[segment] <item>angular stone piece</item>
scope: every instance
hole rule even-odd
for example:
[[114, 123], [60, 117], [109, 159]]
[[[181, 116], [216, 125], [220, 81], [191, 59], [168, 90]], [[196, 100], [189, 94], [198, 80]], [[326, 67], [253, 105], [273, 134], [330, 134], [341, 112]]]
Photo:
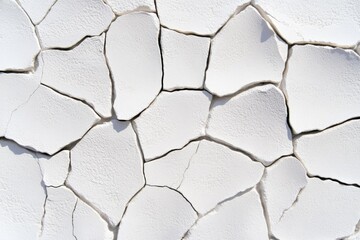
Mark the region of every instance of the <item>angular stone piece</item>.
[[85, 203], [79, 199], [77, 203], [73, 214], [73, 218], [74, 234], [77, 240], [113, 240], [114, 237], [112, 232], [109, 231], [107, 223], [100, 217], [98, 213]]
[[263, 194], [267, 208], [267, 213], [269, 218], [269, 222], [271, 226], [277, 224], [281, 218], [283, 213], [293, 205], [301, 191], [305, 187], [307, 183], [306, 170], [302, 165], [299, 160], [293, 157], [284, 157], [279, 160], [265, 170], [264, 176], [261, 182]]
[[1, 73], [0, 76], [0, 136], [4, 136], [13, 112], [22, 105], [26, 103], [30, 97], [40, 85], [40, 71], [37, 70], [34, 74], [32, 73], [27, 74], [17, 73]]
[[86, 105], [81, 102], [72, 99], [61, 95], [50, 89], [41, 85], [32, 95], [28, 101], [19, 107], [13, 113], [6, 132], [5, 137], [13, 140], [17, 142], [21, 145], [51, 155], [55, 153], [68, 144], [81, 138], [90, 127], [99, 119], [95, 113]]
[[88, 103], [103, 117], [110, 117], [112, 105], [111, 99], [112, 89], [109, 71], [106, 64], [106, 60], [104, 54], [104, 35], [85, 39], [82, 43], [73, 49], [68, 51], [54, 50], [48, 50], [43, 52], [40, 56], [44, 62], [42, 82], [43, 83], [63, 93], [78, 99], [84, 100]]
[[180, 1], [176, 0], [157, 0], [157, 10], [162, 24], [170, 28], [185, 32], [190, 32], [205, 35], [214, 35], [236, 11], [249, 2], [248, 0], [199, 0], [195, 1], [191, 0], [184, 0]]
[[77, 198], [70, 190], [65, 187], [61, 187], [57, 188], [49, 187], [47, 190], [47, 194], [48, 196], [45, 207], [45, 213], [43, 223], [43, 229], [39, 240], [62, 240], [66, 239], [71, 240], [77, 240], [73, 235], [72, 215], [76, 204]]
[[222, 145], [212, 142], [206, 140], [202, 140], [197, 151], [190, 161], [190, 165], [184, 175], [184, 179], [178, 190], [191, 202], [193, 206], [200, 214], [204, 214], [216, 206], [220, 202], [252, 187], [260, 181], [263, 174], [264, 167], [260, 163], [252, 161], [250, 158], [238, 152], [233, 151]]
[[188, 88], [197, 89], [202, 88], [203, 84], [206, 65], [209, 52], [210, 42], [210, 38], [200, 37], [182, 34], [162, 27], [161, 34], [161, 42], [164, 65], [164, 89], [169, 90]]
[[284, 97], [280, 90], [271, 84], [253, 88], [237, 95], [233, 97], [227, 97], [216, 99], [210, 112], [207, 134], [212, 137], [250, 153], [258, 160], [267, 165], [283, 155], [287, 155], [292, 153], [292, 141], [291, 132], [287, 123], [287, 111]]
[[32, 24], [26, 14], [18, 5], [15, 0], [2, 0], [0, 3], [0, 71], [9, 70], [28, 70], [32, 68], [34, 64], [34, 59], [40, 49], [33, 25]]
[[290, 57], [288, 63], [288, 70], [284, 82], [283, 88], [288, 100], [290, 123], [296, 133], [314, 130], [321, 130], [351, 118], [360, 116], [360, 83], [359, 79], [360, 71], [360, 58], [354, 51], [335, 48], [306, 45], [292, 47]]
[[272, 233], [279, 239], [297, 239], [301, 240], [312, 239], [341, 239], [352, 234], [360, 218], [360, 189], [350, 186], [341, 185], [335, 182], [327, 180], [325, 181], [315, 178], [310, 178], [307, 185], [301, 193], [296, 204], [286, 212], [280, 222], [272, 228]]
[[64, 183], [68, 174], [70, 160], [69, 151], [65, 150], [62, 151], [53, 156], [49, 156], [41, 154], [42, 155], [38, 156], [39, 161], [39, 165], [40, 165], [43, 177], [44, 184], [47, 186], [60, 187], [58, 186], [64, 185]]
[[219, 96], [225, 96], [236, 92], [239, 90], [260, 82], [273, 82], [277, 83], [281, 81], [287, 55], [287, 45], [281, 40], [278, 37], [267, 22], [262, 18], [255, 8], [250, 6], [231, 19], [215, 37], [212, 41], [210, 60], [206, 76], [205, 86], [211, 92]]
[[42, 47], [45, 48], [68, 48], [74, 45], [87, 36], [91, 36], [98, 35], [107, 29], [114, 16], [114, 15], [110, 7], [105, 4], [102, 0], [58, 0], [44, 19], [37, 27]]
[[222, 204], [212, 213], [212, 212], [202, 217], [190, 231], [184, 239], [189, 240], [201, 239], [212, 240], [224, 239], [228, 240], [249, 239], [259, 240], [264, 239], [268, 239], [268, 235], [267, 228], [259, 196], [255, 190], [251, 190], [251, 191]]
[[40, 23], [42, 19], [46, 16], [47, 13], [56, 1], [57, 0], [18, 0], [21, 5], [27, 13], [35, 25]]
[[130, 0], [132, 1], [126, 0], [105, 0], [115, 13], [119, 15], [127, 13], [134, 11], [144, 11], [155, 12], [155, 5], [154, 0]]
[[190, 141], [204, 134], [205, 127], [211, 100], [211, 95], [204, 91], [182, 90], [184, 91], [168, 92], [162, 92], [156, 99], [149, 108], [144, 111], [135, 121], [139, 138], [144, 154], [146, 160], [152, 159], [160, 156], [171, 150], [181, 148], [187, 144]]
[[126, 212], [120, 224], [118, 235], [118, 239], [134, 239], [138, 240], [155, 239], [181, 239], [185, 232], [190, 228], [197, 218], [196, 214], [189, 203], [177, 192], [164, 187], [151, 187], [147, 186], [136, 195], [129, 204]]
[[172, 152], [161, 158], [145, 163], [144, 170], [147, 184], [154, 185], [163, 186], [167, 186], [175, 189], [178, 188], [183, 179], [185, 172], [189, 165], [192, 158], [196, 152], [198, 148], [199, 142], [192, 142], [180, 150], [176, 150]]
[[159, 26], [159, 22], [155, 14], [145, 13], [134, 13], [118, 17], [111, 25], [107, 35], [106, 48], [106, 52], [115, 85], [115, 96], [114, 109], [119, 120], [128, 120], [132, 118], [148, 107], [151, 102], [155, 99], [161, 89], [162, 73], [162, 65], [159, 44], [158, 45]]
[[19, 146], [13, 142], [6, 140], [0, 139], [0, 167], [1, 165], [0, 175], [0, 237], [8, 240], [27, 239], [36, 239], [41, 229], [41, 221], [43, 214], [43, 207], [46, 196], [44, 189], [41, 183], [42, 179], [41, 171], [38, 164], [35, 154]]
[[331, 128], [319, 133], [300, 136], [295, 142], [295, 153], [302, 161], [311, 175], [316, 175], [327, 178], [332, 178], [350, 184], [356, 184], [360, 185], [360, 176], [359, 172], [360, 168], [360, 163], [359, 159], [360, 153], [360, 120], [354, 120], [332, 128]]
[[110, 224], [114, 226], [118, 224], [122, 216], [128, 202], [135, 193], [140, 190], [144, 183], [144, 179], [142, 171], [143, 166], [143, 162], [134, 131], [129, 123], [113, 120], [113, 121], [101, 124], [91, 129], [71, 151], [71, 164], [72, 168], [67, 181], [68, 185], [88, 201], [109, 220]]
[[301, 43], [308, 42], [349, 47], [355, 45], [359, 41], [360, 31], [360, 2], [356, 0], [343, 0], [340, 2], [336, 0], [317, 1], [307, 0], [300, 1], [294, 0], [255, 0], [254, 2], [258, 7], [262, 9], [284, 38], [290, 43]]

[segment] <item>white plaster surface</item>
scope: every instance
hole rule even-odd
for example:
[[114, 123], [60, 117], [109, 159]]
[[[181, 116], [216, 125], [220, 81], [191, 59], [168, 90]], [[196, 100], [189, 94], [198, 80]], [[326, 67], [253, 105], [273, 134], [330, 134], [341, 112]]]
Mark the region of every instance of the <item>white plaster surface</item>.
[[155, 99], [161, 89], [162, 73], [162, 62], [158, 43], [159, 27], [159, 22], [155, 14], [143, 13], [133, 13], [118, 17], [111, 25], [107, 35], [106, 50], [110, 68], [113, 74], [115, 95], [114, 109], [119, 120], [129, 120], [148, 107], [151, 102]]
[[118, 225], [127, 204], [130, 199], [144, 184], [144, 180], [142, 172], [142, 164], [141, 154], [137, 144], [135, 134], [130, 123], [113, 120], [113, 121], [96, 126], [88, 132], [76, 146], [71, 151], [71, 163], [72, 169], [69, 175], [67, 182], [75, 191], [86, 199], [99, 211], [105, 216], [112, 225]]
[[356, 0], [130, 0], [0, 0], [0, 240], [237, 240], [241, 239], [302, 240], [360, 240], [360, 2]]
[[205, 86], [209, 91], [218, 96], [228, 95], [236, 92], [241, 89], [255, 84], [259, 82], [280, 82], [282, 78], [282, 73], [284, 69], [287, 53], [287, 45], [282, 41], [278, 37], [267, 22], [262, 18], [255, 8], [250, 6], [230, 20], [213, 39], [209, 66], [206, 75]]
[[20, 7], [14, 0], [2, 0], [0, 3], [0, 71], [9, 70], [27, 70], [33, 67], [34, 63], [34, 59], [40, 48], [35, 32], [34, 27], [24, 11]]
[[263, 85], [265, 86], [254, 87], [249, 90], [231, 97], [216, 98], [210, 113], [207, 129], [207, 135], [225, 142], [236, 148], [244, 150], [265, 164], [269, 164], [283, 155], [287, 155], [292, 153], [291, 133], [287, 121], [287, 113], [284, 96], [279, 89], [272, 85]]

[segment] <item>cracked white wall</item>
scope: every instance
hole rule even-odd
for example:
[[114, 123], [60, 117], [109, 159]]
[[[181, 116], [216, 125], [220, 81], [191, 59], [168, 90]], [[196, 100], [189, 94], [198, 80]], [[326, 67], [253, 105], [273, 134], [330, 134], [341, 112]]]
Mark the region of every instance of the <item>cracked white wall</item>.
[[0, 240], [200, 240], [270, 239], [285, 240], [333, 239], [360, 240], [360, 2], [356, 0], [251, 0], [0, 0]]

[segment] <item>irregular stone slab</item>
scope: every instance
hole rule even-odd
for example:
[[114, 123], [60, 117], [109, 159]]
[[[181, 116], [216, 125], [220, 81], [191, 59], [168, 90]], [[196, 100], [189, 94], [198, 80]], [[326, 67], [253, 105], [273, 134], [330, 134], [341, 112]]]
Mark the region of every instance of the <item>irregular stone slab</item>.
[[105, 4], [102, 0], [58, 0], [44, 19], [37, 27], [42, 46], [44, 48], [68, 48], [74, 45], [86, 36], [91, 36], [98, 35], [107, 29], [114, 16], [114, 15], [110, 7]]
[[360, 71], [360, 57], [353, 51], [334, 48], [307, 45], [292, 47], [290, 57], [288, 63], [288, 69], [287, 74], [284, 80], [284, 91], [287, 96], [289, 109], [290, 123], [296, 133], [314, 130], [321, 130], [333, 125], [354, 117], [360, 116], [360, 83], [359, 79]]
[[13, 140], [23, 146], [52, 155], [68, 144], [81, 138], [90, 127], [96, 123], [99, 119], [95, 113], [86, 105], [81, 102], [72, 99], [61, 95], [50, 89], [41, 85], [32, 95], [27, 102], [16, 109], [13, 113], [6, 132], [5, 137]]
[[112, 232], [109, 231], [107, 223], [89, 206], [85, 203], [79, 199], [77, 203], [73, 214], [73, 218], [74, 234], [77, 240], [91, 240], [89, 239], [97, 240], [95, 239], [104, 240], [113, 240], [114, 237]]
[[360, 153], [360, 120], [354, 120], [316, 134], [303, 135], [295, 141], [295, 151], [297, 155], [301, 159], [311, 175], [318, 175], [322, 177], [331, 178], [350, 184], [356, 184], [360, 185], [360, 173], [359, 175], [360, 163], [359, 159]]
[[0, 236], [8, 240], [27, 239], [36, 239], [41, 229], [41, 221], [43, 213], [43, 207], [46, 195], [44, 189], [41, 184], [42, 178], [41, 172], [37, 162], [35, 154], [22, 148], [14, 143], [6, 140], [0, 140], [0, 163], [1, 167], [0, 182]]
[[139, 138], [146, 161], [160, 156], [171, 150], [181, 148], [194, 139], [203, 135], [205, 128], [207, 118], [210, 104], [212, 98], [211, 95], [204, 91], [182, 90], [184, 91], [168, 92], [162, 92], [156, 99], [149, 108], [144, 111], [141, 115], [134, 120], [136, 124]]
[[23, 10], [17, 5], [16, 1], [10, 0], [2, 0], [0, 3], [0, 65], [0, 71], [9, 70], [28, 70], [32, 68], [34, 64], [34, 59], [40, 49], [36, 36], [34, 27]]
[[236, 11], [249, 2], [246, 0], [197, 0], [199, 1], [185, 0], [180, 1], [176, 0], [157, 0], [157, 9], [162, 25], [184, 32], [190, 32], [205, 35], [214, 35]]
[[287, 45], [281, 40], [278, 37], [270, 26], [260, 15], [255, 8], [250, 6], [231, 19], [224, 27], [214, 38], [212, 42], [211, 52], [209, 66], [206, 75], [205, 87], [215, 95], [222, 96], [234, 93], [241, 89], [245, 88], [259, 82], [273, 82], [277, 83], [281, 81], [287, 55]]
[[218, 139], [238, 148], [250, 153], [258, 160], [267, 165], [283, 155], [287, 155], [292, 153], [292, 139], [291, 132], [287, 123], [287, 111], [284, 97], [279, 89], [272, 85], [265, 85], [250, 89], [233, 97], [227, 97], [216, 99], [210, 112], [207, 134], [212, 137]]
[[202, 88], [209, 50], [210, 44], [210, 38], [182, 34], [162, 27], [161, 34], [161, 42], [164, 65], [164, 89], [169, 90], [188, 88], [197, 89]]
[[265, 170], [265, 173], [261, 183], [263, 194], [267, 208], [267, 213], [269, 218], [269, 222], [271, 226], [277, 224], [281, 218], [283, 213], [288, 209], [295, 203], [298, 196], [307, 183], [306, 171], [302, 165], [299, 160], [293, 157], [284, 157], [279, 160]]
[[220, 202], [252, 187], [260, 181], [263, 174], [264, 167], [259, 163], [253, 161], [242, 153], [233, 151], [226, 147], [216, 143], [205, 140], [202, 140], [197, 151], [191, 160], [189, 167], [184, 175], [184, 179], [178, 190], [191, 202], [194, 207], [200, 214], [204, 214], [216, 206]]
[[119, 15], [127, 13], [133, 11], [144, 11], [155, 12], [155, 7], [154, 0], [133, 0], [129, 1], [127, 0], [106, 0], [107, 4], [112, 8], [115, 13]]
[[0, 76], [0, 132], [0, 136], [4, 136], [13, 112], [22, 105], [25, 104], [30, 97], [40, 85], [40, 72], [37, 70], [34, 74], [30, 73], [29, 74], [15, 73], [1, 73]]
[[307, 185], [301, 193], [296, 204], [286, 212], [280, 221], [272, 230], [273, 234], [279, 239], [340, 239], [353, 233], [354, 229], [360, 218], [360, 189], [354, 187], [342, 185], [329, 180], [325, 181], [315, 178], [310, 178]]
[[41, 54], [44, 64], [42, 82], [43, 83], [63, 93], [78, 99], [84, 100], [88, 103], [103, 117], [110, 117], [112, 105], [111, 99], [112, 91], [111, 80], [104, 53], [104, 35], [100, 36], [87, 38], [79, 45], [70, 51], [52, 50], [45, 51]]
[[47, 194], [48, 196], [45, 207], [45, 214], [44, 216], [42, 233], [40, 237], [41, 240], [64, 240], [62, 239], [77, 240], [73, 235], [73, 231], [72, 218], [74, 209], [77, 201], [77, 197], [70, 190], [65, 187], [61, 187], [57, 188], [49, 187], [47, 190]]
[[118, 239], [134, 239], [138, 240], [147, 239], [180, 239], [186, 231], [190, 228], [197, 218], [196, 214], [189, 203], [177, 192], [164, 187], [151, 187], [147, 186], [136, 195], [129, 204], [128, 208], [120, 224], [118, 235]]
[[167, 186], [176, 189], [178, 188], [182, 181], [186, 170], [189, 166], [190, 162], [197, 150], [200, 142], [192, 142], [183, 148], [184, 149], [174, 151], [161, 158], [145, 163], [144, 168], [146, 179], [147, 184], [154, 185], [163, 186]]
[[143, 13], [134, 13], [119, 17], [112, 23], [107, 35], [106, 48], [106, 52], [115, 85], [115, 96], [114, 109], [119, 120], [129, 120], [145, 109], [156, 97], [161, 89], [162, 69], [160, 50], [158, 42], [159, 28], [159, 22], [155, 14]]
[[257, 240], [264, 239], [268, 239], [268, 235], [267, 228], [259, 196], [255, 190], [251, 190], [251, 191], [235, 198], [218, 206], [214, 212], [202, 217], [188, 233], [184, 239], [188, 240], [197, 239], [217, 240], [220, 239], [234, 240], [241, 239], [252, 239]]
[[65, 150], [60, 152], [53, 156], [49, 156], [41, 154], [40, 153], [38, 157], [43, 177], [44, 184], [47, 186], [60, 187], [58, 186], [64, 185], [64, 183], [67, 177], [68, 173], [70, 160], [69, 151]]
[[45, 17], [47, 13], [56, 1], [57, 0], [18, 0], [21, 5], [27, 13], [31, 19], [34, 24], [39, 24], [44, 17]]
[[323, 1], [317, 1], [307, 0], [303, 1], [291, 0], [255, 0], [254, 2], [258, 7], [262, 8], [265, 13], [281, 34], [289, 43], [302, 43], [307, 42], [327, 44], [342, 46], [350, 46], [355, 45], [359, 41], [360, 29], [360, 15], [358, 14], [360, 10], [360, 3], [356, 0], [343, 0], [341, 3], [335, 0]]
[[144, 177], [142, 172], [143, 166], [143, 162], [134, 131], [128, 122], [120, 122], [114, 119], [113, 121], [101, 124], [91, 129], [71, 151], [71, 163], [72, 169], [67, 180], [67, 184], [85, 199], [106, 217], [113, 226], [118, 224], [124, 212], [126, 205], [131, 198], [144, 184]]

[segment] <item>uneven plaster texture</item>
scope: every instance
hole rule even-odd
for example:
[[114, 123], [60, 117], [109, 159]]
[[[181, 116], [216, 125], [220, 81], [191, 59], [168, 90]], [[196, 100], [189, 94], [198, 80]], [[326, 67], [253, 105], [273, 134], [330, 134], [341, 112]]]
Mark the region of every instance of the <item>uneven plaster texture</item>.
[[0, 0], [0, 240], [236, 240], [240, 239], [303, 240], [360, 240], [360, 1], [354, 0], [100, 0]]

